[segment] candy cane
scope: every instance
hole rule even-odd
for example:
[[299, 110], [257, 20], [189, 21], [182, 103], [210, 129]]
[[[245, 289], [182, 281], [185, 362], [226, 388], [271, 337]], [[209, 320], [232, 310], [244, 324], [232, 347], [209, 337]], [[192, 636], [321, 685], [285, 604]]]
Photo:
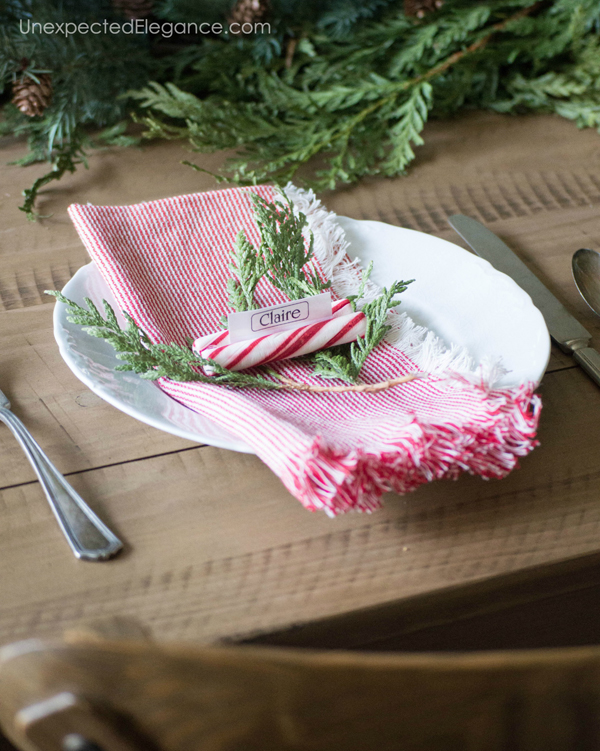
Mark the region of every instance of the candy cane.
[[352, 341], [365, 334], [366, 318], [362, 312], [347, 313], [349, 306], [348, 301], [339, 301], [345, 303], [335, 309], [336, 316], [324, 321], [320, 321], [288, 331], [268, 335], [251, 340], [231, 344], [227, 343], [226, 332], [220, 332], [212, 337], [210, 344], [206, 343], [208, 337], [203, 337], [195, 342], [193, 348], [201, 357], [212, 360], [229, 370], [236, 371], [274, 361], [298, 357], [311, 352]]
[[[207, 349], [211, 346], [215, 347], [218, 345], [230, 345], [229, 334], [228, 330], [224, 330], [202, 336], [195, 340], [192, 346], [193, 351], [198, 354]], [[350, 301], [346, 299], [340, 299], [342, 300], [332, 301], [332, 316], [337, 317], [348, 314], [351, 310]]]

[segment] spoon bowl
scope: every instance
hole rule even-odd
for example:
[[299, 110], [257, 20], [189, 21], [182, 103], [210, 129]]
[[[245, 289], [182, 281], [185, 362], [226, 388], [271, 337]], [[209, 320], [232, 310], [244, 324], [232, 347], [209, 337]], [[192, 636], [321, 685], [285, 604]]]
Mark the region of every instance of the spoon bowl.
[[574, 280], [578, 290], [585, 301], [588, 305], [596, 314], [600, 316], [600, 253], [591, 249], [583, 248], [575, 252], [572, 259], [572, 271]]

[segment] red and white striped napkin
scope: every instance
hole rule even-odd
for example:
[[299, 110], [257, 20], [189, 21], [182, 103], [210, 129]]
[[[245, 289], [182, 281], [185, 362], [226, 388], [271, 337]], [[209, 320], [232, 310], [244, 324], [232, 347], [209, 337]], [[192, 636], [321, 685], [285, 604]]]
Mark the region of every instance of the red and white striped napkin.
[[[331, 516], [350, 510], [371, 511], [379, 507], [382, 494], [391, 490], [404, 493], [434, 479], [455, 478], [464, 471], [488, 478], [505, 476], [536, 445], [535, 436], [541, 403], [529, 383], [513, 389], [495, 390], [480, 371], [447, 372], [448, 354], [406, 318], [391, 313], [395, 320], [391, 343], [382, 343], [368, 359], [361, 374], [364, 381], [376, 383], [424, 368], [436, 375], [373, 394], [349, 393], [324, 394], [232, 389], [193, 382], [179, 383], [163, 379], [157, 384], [171, 397], [220, 424], [244, 440], [280, 478], [288, 490], [309, 510], [323, 510]], [[220, 316], [228, 310], [226, 286], [231, 249], [240, 228], [257, 247], [260, 240], [249, 194], [253, 191], [269, 201], [278, 196], [275, 187], [259, 186], [180, 196], [131, 206], [71, 205], [69, 213], [88, 251], [120, 305], [155, 342], [183, 343], [219, 329]], [[343, 233], [313, 195], [289, 186], [288, 195], [307, 216], [315, 237], [316, 267], [324, 277], [333, 279], [333, 296], [346, 297], [358, 284], [358, 272], [346, 256]], [[290, 360], [276, 364], [280, 372], [296, 381], [320, 383], [306, 363]], [[257, 289], [257, 301], [264, 306], [286, 302], [282, 293], [262, 279]]]

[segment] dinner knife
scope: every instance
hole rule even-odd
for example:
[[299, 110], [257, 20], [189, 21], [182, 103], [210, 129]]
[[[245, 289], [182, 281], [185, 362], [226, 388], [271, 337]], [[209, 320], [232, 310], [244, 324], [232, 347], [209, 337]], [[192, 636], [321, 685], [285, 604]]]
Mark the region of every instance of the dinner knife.
[[488, 261], [498, 270], [512, 278], [522, 289], [528, 293], [543, 316], [552, 338], [564, 352], [571, 354], [581, 367], [600, 386], [600, 352], [588, 346], [592, 336], [586, 328], [576, 320], [515, 253], [498, 237], [478, 221], [463, 215], [453, 215], [448, 220], [452, 227], [472, 249], [478, 255]]

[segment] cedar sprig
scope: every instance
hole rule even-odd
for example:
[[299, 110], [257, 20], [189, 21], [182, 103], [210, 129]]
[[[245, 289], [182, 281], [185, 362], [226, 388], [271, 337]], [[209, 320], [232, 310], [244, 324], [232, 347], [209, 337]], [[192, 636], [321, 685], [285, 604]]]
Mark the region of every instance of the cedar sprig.
[[[491, 108], [506, 112], [553, 112], [573, 120], [581, 127], [600, 126], [600, 89], [598, 83], [600, 3], [596, 0], [445, 0], [443, 7], [419, 20], [405, 15], [402, 0], [270, 0], [271, 34], [171, 40], [167, 44], [138, 35], [80, 34], [65, 37], [60, 34], [20, 33], [20, 21], [64, 23], [101, 19], [111, 14], [107, 0], [10, 0], [0, 4], [0, 92], [20, 76], [39, 70], [51, 71], [54, 99], [41, 116], [29, 117], [6, 103], [0, 132], [27, 136], [30, 152], [19, 161], [22, 165], [45, 160], [58, 167], [44, 177], [54, 180], [80, 164], [75, 143], [84, 129], [115, 128], [136, 101], [145, 111], [148, 137], [188, 138], [197, 152], [237, 151], [224, 177], [249, 185], [271, 179], [284, 184], [315, 156], [321, 169], [302, 171], [317, 189], [329, 188], [375, 174], [403, 174], [423, 136], [422, 124], [431, 117], [445, 117], [462, 109]], [[161, 0], [156, 6], [159, 17], [170, 22], [225, 19], [233, 0]], [[26, 195], [30, 217], [39, 183]], [[131, 146], [137, 139], [121, 134], [113, 142]], [[58, 163], [61, 154], [75, 157]]]
[[366, 317], [366, 332], [364, 337], [358, 339], [350, 344], [350, 360], [352, 364], [351, 374], [355, 380], [370, 353], [382, 342], [387, 333], [391, 330], [391, 326], [387, 323], [388, 314], [389, 310], [401, 302], [395, 297], [405, 291], [410, 283], [415, 280], [408, 281], [396, 281], [388, 288], [384, 288], [379, 296], [363, 306], [362, 311]]
[[314, 236], [312, 232], [308, 232], [308, 248], [303, 235], [308, 224], [306, 217], [302, 212], [296, 212], [292, 203], [283, 190], [279, 188], [282, 199], [270, 203], [255, 193], [250, 194], [261, 239], [260, 246], [256, 250], [242, 229], [237, 236], [229, 269], [234, 276], [227, 281], [230, 307], [236, 312], [259, 308], [254, 296], [258, 283], [264, 277], [291, 300], [318, 294], [331, 287], [331, 282], [322, 280], [315, 268], [311, 270], [306, 266], [314, 259]]
[[58, 180], [67, 172], [74, 173], [78, 165], [83, 163], [87, 168], [87, 161], [86, 154], [83, 148], [83, 143], [85, 136], [81, 128], [76, 128], [71, 134], [71, 138], [53, 152], [51, 170], [35, 180], [31, 187], [23, 190], [24, 203], [18, 208], [25, 213], [28, 220], [34, 220], [40, 217], [34, 207], [40, 188], [53, 181]]
[[[85, 298], [87, 309], [69, 299], [60, 292], [47, 290], [46, 294], [52, 295], [60, 302], [68, 306], [67, 318], [70, 322], [83, 326], [87, 334], [108, 341], [116, 351], [116, 357], [124, 363], [116, 367], [117, 371], [131, 371], [148, 380], [156, 380], [162, 377], [181, 382], [193, 381], [242, 388], [252, 387], [256, 388], [280, 390], [285, 386], [266, 377], [241, 371], [235, 372], [229, 371], [213, 361], [196, 356], [191, 349], [174, 343], [169, 344], [153, 343], [145, 332], [138, 326], [130, 315], [124, 312], [126, 327], [121, 329], [112, 306], [104, 299], [105, 318], [90, 298]], [[208, 377], [198, 370], [204, 366], [210, 366], [214, 374]]]
[[[285, 51], [268, 62], [253, 60], [254, 40], [232, 43], [217, 39], [199, 50], [189, 81], [203, 85], [186, 87], [186, 81], [149, 85], [132, 95], [147, 112], [148, 137], [187, 137], [195, 151], [206, 152], [229, 148], [238, 151], [223, 175], [246, 186], [271, 179], [281, 183], [293, 179], [300, 167], [319, 155], [321, 169], [304, 171], [304, 181], [317, 190], [333, 188], [372, 174], [391, 175], [402, 174], [414, 157], [415, 146], [421, 146], [423, 127], [427, 118], [445, 116], [463, 108], [494, 108], [511, 113], [522, 110], [551, 111], [575, 120], [579, 126], [597, 126], [600, 95], [595, 75], [585, 75], [592, 67], [593, 55], [586, 56], [585, 45], [594, 43], [600, 18], [598, 0], [489, 0], [473, 3], [449, 1], [421, 21], [405, 17], [398, 2], [390, 4], [386, 12], [355, 27], [352, 35], [340, 38], [324, 33], [324, 27], [306, 28], [296, 43], [293, 61], [284, 60]], [[546, 75], [571, 75], [579, 85], [553, 88], [553, 93], [544, 92]]]
[[[363, 306], [362, 311], [366, 317], [366, 329], [365, 336], [349, 344], [317, 352], [314, 358], [315, 368], [315, 374], [328, 378], [338, 378], [350, 383], [355, 383], [366, 360], [371, 353], [382, 341], [391, 328], [387, 321], [390, 308], [395, 307], [400, 301], [394, 298], [407, 289], [408, 284], [415, 280], [394, 282], [390, 288], [384, 288], [379, 296]], [[372, 263], [363, 278], [363, 286], [372, 268]]]
[[38, 191], [46, 184], [74, 171], [81, 164], [86, 165], [85, 155], [95, 142], [87, 132], [88, 127], [104, 132], [97, 137], [105, 144], [129, 146], [139, 143], [139, 138], [116, 133], [131, 107], [121, 95], [130, 87], [143, 85], [157, 67], [151, 57], [147, 44], [136, 34], [84, 34], [38, 33], [23, 31], [31, 23], [62, 25], [99, 20], [106, 14], [108, 4], [102, 0], [79, 2], [60, 0], [10, 0], [0, 3], [0, 93], [14, 91], [15, 82], [26, 76], [34, 81], [37, 74], [44, 72], [52, 77], [53, 100], [40, 115], [32, 116], [22, 113], [12, 104], [4, 105], [0, 135], [8, 133], [27, 137], [29, 153], [17, 163], [24, 165], [46, 161], [51, 164], [51, 169], [24, 192], [25, 201], [21, 207], [29, 219], [36, 217], [34, 206]]
[[264, 263], [268, 280], [291, 300], [319, 294], [331, 287], [331, 281], [322, 280], [316, 269], [310, 270], [307, 265], [314, 259], [314, 235], [310, 231], [308, 247], [305, 242], [304, 231], [308, 224], [306, 217], [301, 211], [296, 212], [284, 191], [279, 189], [285, 202], [277, 200], [270, 203], [255, 193], [251, 195], [256, 219], [261, 236], [261, 245], [257, 255]]
[[257, 284], [267, 271], [263, 256], [258, 254], [242, 229], [237, 235], [232, 254], [232, 261], [228, 267], [233, 276], [228, 279], [227, 286], [230, 304], [234, 311], [239, 312], [255, 309], [259, 306], [254, 299], [254, 295]]
[[[108, 341], [116, 351], [116, 357], [125, 362], [114, 369], [121, 371], [135, 372], [143, 379], [156, 380], [162, 377], [181, 382], [193, 381], [235, 388], [254, 388], [283, 391], [289, 390], [319, 394], [351, 392], [364, 393], [374, 393], [421, 378], [423, 374], [415, 373], [389, 379], [381, 383], [330, 387], [296, 382], [269, 368], [265, 369], [265, 376], [229, 371], [213, 361], [198, 357], [188, 348], [175, 344], [154, 344], [145, 333], [125, 311], [126, 329], [119, 326], [114, 309], [104, 299], [105, 319], [90, 298], [85, 298], [88, 310], [68, 299], [60, 292], [47, 290], [46, 294], [52, 295], [60, 302], [68, 306], [67, 319], [71, 322], [81, 325], [89, 335]], [[209, 364], [214, 374], [208, 377], [196, 369]]]

